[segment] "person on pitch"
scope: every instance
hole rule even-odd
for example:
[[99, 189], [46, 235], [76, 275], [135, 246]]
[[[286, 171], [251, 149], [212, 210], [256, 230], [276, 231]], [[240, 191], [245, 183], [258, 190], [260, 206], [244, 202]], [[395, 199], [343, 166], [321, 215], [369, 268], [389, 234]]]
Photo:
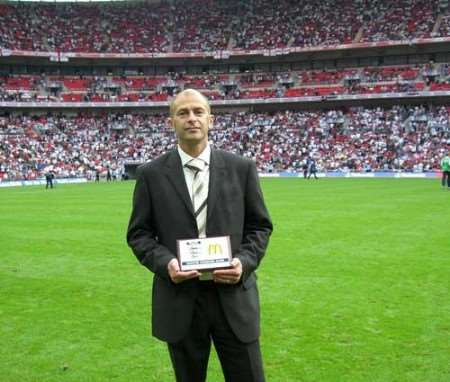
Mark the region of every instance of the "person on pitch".
[[[169, 121], [175, 132], [178, 142], [177, 148], [138, 168], [131, 215], [126, 240], [140, 263], [154, 273], [152, 296], [152, 332], [155, 337], [166, 342], [177, 381], [192, 382], [206, 381], [207, 367], [212, 343], [215, 347], [227, 382], [260, 382], [265, 380], [259, 340], [260, 332], [260, 307], [255, 273], [266, 251], [273, 226], [263, 198], [254, 161], [214, 148], [208, 141], [208, 132], [214, 121], [206, 96], [195, 90], [189, 89], [178, 93], [171, 102]], [[230, 245], [230, 262], [228, 267], [214, 269], [208, 272], [200, 269], [184, 270], [177, 241], [191, 239], [199, 242], [216, 237], [228, 237]]]
[[447, 150], [447, 154], [443, 157], [440, 163], [441, 167], [442, 174], [441, 183], [442, 187], [445, 188], [447, 184], [447, 189], [449, 189], [450, 191], [450, 150]]

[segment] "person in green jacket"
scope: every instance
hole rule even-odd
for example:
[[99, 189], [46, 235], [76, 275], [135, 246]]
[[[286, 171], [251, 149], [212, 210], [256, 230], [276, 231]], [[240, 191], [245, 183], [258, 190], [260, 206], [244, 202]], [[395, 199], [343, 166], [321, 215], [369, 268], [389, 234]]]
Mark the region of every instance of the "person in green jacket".
[[450, 158], [449, 153], [450, 155], [450, 150], [447, 150], [447, 155], [443, 157], [440, 164], [441, 166], [442, 174], [442, 178], [441, 183], [442, 181], [442, 187], [445, 187], [446, 182], [447, 183], [447, 187], [450, 191]]

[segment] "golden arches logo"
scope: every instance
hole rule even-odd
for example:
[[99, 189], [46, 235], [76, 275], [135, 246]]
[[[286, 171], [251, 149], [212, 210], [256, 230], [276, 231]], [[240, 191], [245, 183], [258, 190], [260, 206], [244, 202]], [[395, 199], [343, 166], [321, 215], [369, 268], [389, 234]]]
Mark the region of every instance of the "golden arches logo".
[[209, 244], [208, 251], [208, 255], [212, 255], [223, 254], [222, 247], [220, 244]]

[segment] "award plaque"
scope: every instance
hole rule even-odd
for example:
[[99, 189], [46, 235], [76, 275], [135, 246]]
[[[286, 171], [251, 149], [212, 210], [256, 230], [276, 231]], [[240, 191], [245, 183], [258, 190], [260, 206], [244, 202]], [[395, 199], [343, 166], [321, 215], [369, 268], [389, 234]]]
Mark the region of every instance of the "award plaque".
[[181, 240], [177, 240], [178, 258], [181, 271], [200, 270], [211, 270], [219, 268], [225, 268], [231, 266], [231, 253], [230, 236], [222, 236], [220, 237], [215, 237]]

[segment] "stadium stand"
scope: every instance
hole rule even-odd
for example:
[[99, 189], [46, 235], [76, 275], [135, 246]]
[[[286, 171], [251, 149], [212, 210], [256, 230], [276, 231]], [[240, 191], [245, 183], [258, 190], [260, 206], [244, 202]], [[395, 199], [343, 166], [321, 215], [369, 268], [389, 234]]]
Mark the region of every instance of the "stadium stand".
[[[282, 111], [274, 113], [231, 112], [218, 114], [210, 136], [216, 146], [256, 160], [260, 172], [299, 171], [304, 160], [309, 155], [317, 156], [319, 168], [328, 171], [395, 171], [422, 172], [438, 168], [440, 151], [449, 140], [450, 122], [450, 107], [427, 108], [423, 106], [398, 106], [390, 108], [356, 108], [321, 111]], [[174, 147], [175, 139], [173, 132], [167, 125], [165, 115], [154, 115], [135, 113], [108, 113], [98, 114], [80, 113], [76, 115], [47, 114], [31, 117], [25, 114], [0, 117], [0, 176], [5, 180], [38, 178], [45, 168], [51, 167], [58, 177], [93, 177], [95, 170], [103, 172], [110, 167], [119, 177], [125, 162], [141, 162], [149, 160]]]
[[37, 4], [8, 2], [0, 4], [0, 46], [6, 49], [32, 51], [133, 53], [209, 51], [232, 49], [264, 49], [283, 48], [293, 46], [304, 47], [343, 44], [368, 41], [390, 41], [432, 37], [433, 31], [439, 22], [438, 36], [448, 36], [448, 13], [439, 9], [440, 0], [401, 0], [393, 2], [386, 0], [305, 0], [300, 3], [293, 0], [282, 0], [275, 2], [268, 0], [241, 1], [237, 0], [191, 0], [188, 8], [183, 0], [164, 2], [149, 5], [145, 2], [118, 2], [102, 4]]
[[376, 0], [279, 0], [191, 0], [188, 8], [184, 0], [169, 2], [50, 3], [4, 2], [0, 3], [0, 180], [37, 179], [50, 167], [58, 177], [86, 177], [93, 180], [96, 171], [103, 173], [109, 168], [120, 178], [126, 163], [141, 163], [175, 146], [174, 133], [167, 127], [165, 114], [159, 114], [176, 91], [186, 88], [199, 89], [212, 100], [217, 118], [211, 137], [215, 145], [254, 159], [261, 172], [298, 172], [308, 154], [316, 156], [319, 169], [329, 171], [396, 171], [419, 172], [437, 170], [439, 156], [450, 144], [449, 108], [450, 90], [450, 13], [447, 0]]
[[[19, 75], [0, 76], [0, 101], [37, 102], [120, 102], [155, 101], [166, 101], [170, 94], [167, 89], [168, 84], [178, 89], [187, 88], [195, 88], [208, 94], [211, 99], [236, 99], [314, 96], [326, 96], [332, 94], [357, 94], [448, 90], [448, 64], [435, 65], [436, 74], [430, 80], [428, 75], [429, 65], [391, 66], [333, 70], [308, 70], [284, 72], [258, 72], [239, 74], [222, 73], [222, 74], [179, 75], [174, 78], [170, 75], [144, 76], [87, 76], [79, 77], [34, 75], [29, 76]], [[230, 83], [232, 77], [233, 87], [227, 88], [226, 84]]]
[[375, 41], [398, 40], [403, 40], [415, 38], [426, 38], [431, 37], [432, 31], [437, 19], [438, 2], [433, 1], [421, 0], [409, 1], [411, 0], [402, 0], [393, 2], [387, 1], [379, 1], [373, 2], [368, 0], [363, 2], [364, 7], [363, 16], [364, 23], [362, 41]]

